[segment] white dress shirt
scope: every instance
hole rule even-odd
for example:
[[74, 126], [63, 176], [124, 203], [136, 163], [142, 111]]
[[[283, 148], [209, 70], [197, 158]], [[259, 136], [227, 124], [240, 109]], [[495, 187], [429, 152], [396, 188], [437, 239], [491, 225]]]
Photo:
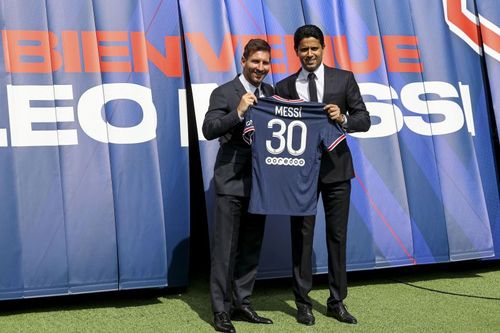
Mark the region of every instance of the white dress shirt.
[[[302, 99], [306, 101], [310, 101], [309, 91], [308, 86], [309, 83], [308, 78], [309, 72], [303, 68], [302, 68], [297, 78], [296, 83], [296, 89], [300, 99]], [[324, 66], [322, 62], [319, 67], [314, 71], [317, 91], [317, 99], [319, 102], [323, 102], [324, 88]], [[347, 118], [344, 114], [344, 120], [341, 126], [346, 127], [347, 125]]]
[[255, 96], [258, 97], [264, 97], [262, 90], [261, 88], [260, 90], [260, 85], [257, 87], [253, 85], [245, 78], [243, 74], [239, 75], [240, 82], [242, 83], [246, 91], [249, 92], [254, 93], [255, 91], [255, 89], [259, 89], [259, 96]]
[[[300, 99], [307, 101], [311, 100], [309, 95], [308, 84], [308, 76], [310, 72], [302, 68], [297, 78], [296, 83], [296, 89]], [[314, 72], [316, 78], [315, 78], [318, 97], [317, 101], [321, 102], [323, 101], [324, 83], [324, 66], [322, 63]]]
[[[262, 90], [259, 84], [259, 87], [256, 87], [249, 82], [248, 81], [244, 76], [242, 73], [240, 76], [239, 74], [239, 79], [242, 84], [247, 92], [249, 92], [254, 93], [256, 88], [257, 89], [259, 90], [259, 95], [255, 97], [264, 97]], [[242, 117], [238, 115], [238, 116], [240, 119], [240, 121], [244, 121], [244, 117]]]

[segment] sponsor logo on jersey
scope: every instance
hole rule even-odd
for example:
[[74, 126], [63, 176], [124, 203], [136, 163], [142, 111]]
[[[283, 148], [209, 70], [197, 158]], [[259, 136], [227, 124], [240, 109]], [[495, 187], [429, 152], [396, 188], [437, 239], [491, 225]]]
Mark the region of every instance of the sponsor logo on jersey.
[[267, 165], [286, 166], [299, 167], [303, 167], [305, 164], [305, 160], [301, 158], [292, 158], [272, 157], [268, 156], [267, 158], [266, 156], [265, 162]]

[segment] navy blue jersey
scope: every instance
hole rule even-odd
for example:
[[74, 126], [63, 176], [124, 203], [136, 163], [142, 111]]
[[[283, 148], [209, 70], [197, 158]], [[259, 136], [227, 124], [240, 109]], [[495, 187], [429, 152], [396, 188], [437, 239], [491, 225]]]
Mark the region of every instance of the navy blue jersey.
[[345, 138], [345, 133], [336, 123], [329, 120], [323, 109], [324, 104], [297, 100], [287, 100], [276, 96], [258, 99], [258, 104], [251, 106], [245, 116], [245, 127], [243, 133], [244, 140], [252, 145], [252, 182], [249, 212], [257, 214], [291, 215], [295, 216], [316, 214], [317, 198], [317, 185], [322, 152], [326, 150], [331, 151]]

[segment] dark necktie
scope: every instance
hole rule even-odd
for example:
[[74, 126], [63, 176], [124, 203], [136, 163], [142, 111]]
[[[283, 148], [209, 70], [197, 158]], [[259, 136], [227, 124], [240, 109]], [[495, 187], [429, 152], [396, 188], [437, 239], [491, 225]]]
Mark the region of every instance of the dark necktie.
[[259, 88], [256, 88], [254, 92], [254, 94], [258, 99], [260, 97]]
[[317, 89], [315, 79], [316, 75], [312, 72], [308, 74], [308, 86], [310, 101], [313, 102], [318, 102]]

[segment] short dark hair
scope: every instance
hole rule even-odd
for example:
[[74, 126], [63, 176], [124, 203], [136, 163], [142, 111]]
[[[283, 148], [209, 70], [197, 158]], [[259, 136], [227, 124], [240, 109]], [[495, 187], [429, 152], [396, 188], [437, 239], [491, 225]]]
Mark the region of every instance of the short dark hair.
[[324, 41], [324, 36], [320, 28], [314, 25], [303, 25], [296, 30], [294, 34], [294, 49], [297, 50], [300, 43], [302, 39], [312, 37], [316, 39], [320, 42], [321, 46], [323, 47], [325, 46]]
[[250, 39], [244, 48], [243, 56], [246, 60], [251, 55], [256, 52], [260, 51], [271, 52], [271, 48], [269, 44], [265, 40], [261, 39]]

